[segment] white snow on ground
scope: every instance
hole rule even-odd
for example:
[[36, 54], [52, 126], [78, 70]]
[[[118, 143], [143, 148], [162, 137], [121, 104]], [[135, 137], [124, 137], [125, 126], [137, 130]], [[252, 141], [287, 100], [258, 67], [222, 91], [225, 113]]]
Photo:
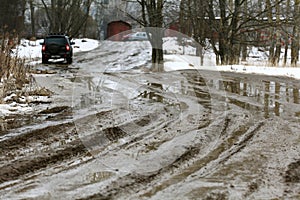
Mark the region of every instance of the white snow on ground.
[[[13, 93], [3, 99], [3, 104], [0, 103], [0, 121], [2, 117], [14, 114], [27, 114], [35, 110], [28, 104], [34, 102], [40, 102], [49, 103], [50, 101], [49, 96], [26, 96], [28, 97], [23, 96], [18, 98], [18, 103], [14, 102], [14, 99], [17, 95]], [[34, 60], [38, 60], [38, 63], [41, 63], [41, 47], [40, 43], [44, 41], [42, 40], [31, 41], [22, 39], [19, 46], [13, 51], [18, 57], [27, 59], [28, 61]], [[88, 39], [84, 38], [85, 39], [74, 39], [75, 45], [73, 45], [73, 50], [75, 55], [79, 52], [91, 51], [99, 46], [99, 40]], [[37, 62], [32, 62], [30, 63], [34, 64]]]
[[[254, 47], [249, 50], [249, 57], [247, 63], [239, 65], [227, 65], [217, 66], [215, 56], [211, 50], [207, 50], [204, 55], [204, 64], [202, 67], [200, 63], [200, 58], [195, 56], [195, 48], [188, 46], [184, 47], [177, 44], [176, 40], [168, 38], [164, 40], [164, 49], [167, 54], [165, 57], [165, 71], [170, 71], [188, 69], [202, 69], [222, 71], [226, 71], [242, 73], [259, 74], [269, 75], [276, 76], [285, 76], [300, 79], [300, 68], [292, 67], [268, 66], [267, 61], [267, 52], [264, 52], [258, 48]], [[287, 53], [290, 55], [290, 52]]]
[[[249, 61], [247, 64], [243, 65], [216, 66], [215, 57], [211, 51], [205, 52], [204, 66], [200, 66], [200, 59], [195, 56], [195, 47], [189, 46], [179, 45], [175, 38], [164, 38], [165, 64], [165, 70], [167, 71], [187, 69], [203, 69], [223, 71], [227, 71], [243, 73], [252, 73], [270, 75], [291, 77], [295, 78], [300, 79], [300, 68], [290, 67], [277, 67], [267, 66], [266, 61], [267, 57], [266, 53], [256, 48], [252, 48], [249, 52]], [[25, 40], [21, 40], [21, 43], [18, 47], [16, 51], [20, 57], [31, 58], [41, 58], [41, 47], [40, 43], [44, 40], [31, 41]], [[78, 52], [91, 51], [99, 46], [99, 41], [90, 39], [74, 39], [75, 45], [73, 45], [75, 54]], [[124, 47], [123, 51], [128, 51], [128, 45], [119, 45], [120, 48]], [[139, 54], [141, 56], [140, 61], [142, 61], [145, 59], [144, 54]], [[140, 51], [149, 51], [149, 49], [141, 48]], [[139, 53], [134, 53], [133, 59], [137, 60], [136, 55]], [[193, 42], [188, 40], [188, 44]], [[139, 49], [135, 47], [135, 51]]]
[[18, 103], [13, 100], [13, 98], [17, 96], [18, 95], [14, 94], [14, 93], [7, 97], [3, 98], [4, 104], [0, 104], [0, 118], [6, 116], [14, 114], [27, 114], [35, 110], [32, 106], [28, 105], [31, 103], [37, 102], [50, 103], [51, 101], [49, 97], [47, 96], [24, 96], [18, 97]]
[[[16, 52], [19, 57], [31, 59], [37, 58], [41, 58], [42, 54], [41, 53], [41, 47], [40, 43], [43, 42], [43, 39], [38, 40], [34, 41], [30, 41], [28, 40], [22, 39], [19, 46], [18, 46], [14, 52]], [[96, 40], [83, 38], [84, 39], [73, 39], [72, 41], [76, 42], [75, 43], [75, 45], [73, 45], [73, 52], [75, 53], [79, 52], [90, 51], [98, 47], [99, 43], [100, 42]]]
[[166, 62], [165, 63], [165, 70], [170, 71], [188, 69], [196, 69], [201, 70], [201, 69], [233, 72], [253, 74], [259, 74], [277, 76], [284, 76], [293, 78], [300, 79], [300, 68], [292, 67], [276, 67], [266, 66], [244, 65], [227, 65], [217, 66], [215, 65], [214, 56], [210, 56], [206, 55], [204, 60], [204, 64], [202, 67], [200, 64], [200, 60], [198, 57], [185, 55], [166, 55], [165, 58]]
[[[243, 65], [223, 66], [216, 66], [215, 57], [211, 50], [206, 52], [204, 56], [205, 57], [203, 66], [200, 65], [200, 58], [195, 56], [195, 45], [192, 45], [192, 40], [185, 40], [187, 45], [178, 44], [177, 40], [174, 38], [164, 38], [164, 43], [165, 61], [164, 65], [165, 71], [172, 71], [177, 70], [190, 69], [226, 71], [244, 73], [250, 73], [280, 76], [285, 76], [300, 79], [300, 68], [284, 67], [270, 67], [265, 64], [267, 59], [267, 53], [253, 47], [249, 52], [249, 61]], [[44, 40], [31, 41], [23, 39], [18, 47], [14, 51], [20, 57], [29, 60], [37, 60], [38, 63], [41, 63], [41, 47], [40, 43]], [[134, 47], [132, 55], [126, 58], [126, 60], [122, 59], [122, 54], [120, 58], [110, 64], [116, 66], [120, 65], [120, 60], [125, 62], [121, 65], [128, 64], [131, 66], [138, 63], [144, 64], [150, 57], [144, 56], [150, 53], [152, 49], [145, 48], [145, 45], [140, 45], [134, 46], [135, 41], [132, 46]], [[46, 98], [44, 97], [28, 97], [24, 100], [24, 104], [9, 103], [8, 99], [4, 99], [4, 104], [0, 104], [0, 118], [10, 114], [20, 114], [25, 113], [31, 110], [30, 106], [26, 102], [30, 102], [30, 99], [41, 98]], [[98, 41], [90, 39], [74, 39], [75, 45], [73, 45], [75, 57], [76, 57], [76, 53], [80, 52], [91, 51], [96, 48], [102, 43]], [[119, 52], [125, 52], [130, 51], [129, 46], [123, 43], [119, 45]], [[118, 71], [127, 67], [115, 67], [111, 69]], [[110, 41], [106, 41], [106, 48], [109, 48]], [[48, 99], [39, 99], [39, 101], [48, 101]]]
[[15, 103], [7, 104], [0, 104], [0, 117], [5, 116], [12, 114], [16, 114], [16, 112], [19, 114], [21, 114], [32, 111], [32, 108], [30, 107], [26, 104], [18, 104], [14, 102]]

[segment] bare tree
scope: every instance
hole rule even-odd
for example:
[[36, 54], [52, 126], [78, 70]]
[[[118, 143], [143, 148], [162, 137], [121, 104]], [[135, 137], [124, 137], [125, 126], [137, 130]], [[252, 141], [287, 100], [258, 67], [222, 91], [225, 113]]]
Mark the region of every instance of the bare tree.
[[280, 27], [281, 29], [280, 9], [280, 5], [279, 0], [276, 0], [275, 4], [276, 20], [275, 24], [276, 30], [276, 35], [275, 44], [276, 49], [274, 54], [271, 60], [272, 65], [276, 66], [280, 63], [279, 62], [281, 51], [281, 32]]
[[[241, 45], [240, 47], [241, 49], [242, 59], [240, 60], [245, 61], [246, 61], [247, 57], [247, 33], [244, 31], [241, 35], [241, 42], [240, 40]], [[248, 0], [245, 0], [245, 3], [244, 4], [242, 13], [243, 15], [242, 17], [244, 22], [247, 21], [247, 17], [249, 16], [248, 7]]]
[[152, 47], [152, 63], [157, 65], [153, 66], [159, 71], [161, 71], [161, 65], [163, 61], [163, 39], [162, 41], [163, 33], [162, 29], [163, 27], [163, 9], [164, 1], [162, 0], [141, 0], [137, 2], [139, 2], [142, 8], [142, 20], [146, 28], [149, 27], [154, 27], [149, 29], [145, 29], [150, 32], [149, 36]]
[[[289, 31], [285, 31], [284, 34], [284, 50], [285, 48], [284, 52], [284, 56], [283, 65], [285, 66], [287, 64], [288, 54], [289, 47], [290, 41], [290, 37], [291, 33]], [[289, 23], [289, 21], [292, 17], [292, 15], [290, 14], [292, 10], [291, 7], [291, 0], [287, 0], [285, 3], [285, 9], [282, 14], [285, 16], [285, 20], [284, 23], [287, 24]]]
[[21, 33], [24, 29], [25, 8], [26, 2], [21, 0], [3, 0], [1, 1], [0, 12], [0, 29], [6, 29], [6, 31], [16, 31], [17, 33]]
[[267, 16], [269, 27], [268, 25], [269, 33], [268, 37], [269, 45], [269, 62], [273, 62], [272, 61], [274, 57], [274, 53], [275, 43], [273, 38], [275, 30], [273, 23], [273, 15], [271, 2], [270, 0], [266, 0], [266, 6]]
[[292, 66], [296, 66], [299, 59], [299, 26], [300, 20], [299, 16], [300, 12], [300, 0], [295, 0], [294, 10], [293, 15], [293, 32], [292, 36], [291, 53], [291, 64]]
[[84, 34], [85, 25], [89, 17], [90, 7], [92, 3], [92, 0], [52, 0], [48, 3], [49, 1], [41, 0], [48, 18], [49, 24], [50, 22], [49, 32], [56, 32], [67, 33], [73, 36], [78, 36], [81, 30]]
[[[284, 12], [283, 6], [290, 7], [294, 4], [289, 3], [290, 0], [287, 3], [283, 0], [259, 0], [254, 2], [246, 0], [210, 0], [206, 1], [202, 0], [182, 0], [180, 7], [181, 11], [180, 16], [180, 20], [183, 25], [188, 23], [184, 19], [188, 18], [192, 19], [192, 34], [195, 40], [201, 44], [205, 43], [208, 38], [216, 55], [217, 60], [217, 64], [238, 64], [240, 60], [246, 60], [247, 56], [247, 50], [249, 45], [256, 45], [262, 47], [263, 43], [257, 42], [260, 40], [259, 33], [268, 33], [269, 38], [267, 39], [268, 43], [265, 43], [269, 50], [269, 60], [273, 65], [277, 65], [279, 62], [283, 38], [285, 38], [287, 44], [286, 48], [288, 48], [289, 33], [288, 28], [290, 24], [289, 16], [285, 22], [282, 18], [284, 13], [288, 17], [289, 8], [285, 8], [287, 13]], [[295, 40], [294, 45], [299, 44], [299, 38], [297, 43]], [[295, 25], [294, 32], [296, 32], [297, 28]], [[299, 50], [295, 50], [297, 53]]]
[[31, 30], [32, 36], [36, 36], [35, 20], [35, 8], [36, 8], [34, 0], [29, 0], [28, 4], [29, 3], [30, 12], [31, 24]]
[[[208, 7], [208, 23], [210, 24], [211, 32], [212, 32], [210, 40], [212, 44], [214, 51], [217, 56], [217, 64], [219, 64], [219, 56], [220, 58], [221, 64], [236, 64], [239, 62], [240, 54], [241, 32], [243, 25], [247, 24], [242, 21], [241, 15], [244, 3], [247, 1], [243, 0], [236, 0], [232, 1], [220, 0], [218, 2], [210, 0]], [[213, 32], [216, 32], [218, 36], [218, 42], [213, 36]]]
[[[162, 40], [164, 32], [163, 29], [165, 25], [164, 24], [164, 7], [167, 0], [137, 0], [138, 6], [141, 11], [139, 16], [135, 16], [126, 11], [125, 11], [130, 18], [134, 20], [142, 26], [144, 27], [148, 34], [148, 37], [150, 42], [152, 46], [152, 58], [153, 70], [160, 71], [164, 70], [163, 69], [163, 57], [164, 59], [163, 52], [163, 40]], [[133, 1], [129, 1], [127, 2], [131, 2]]]
[[208, 35], [207, 28], [206, 20], [208, 5], [208, 1], [206, 0], [182, 0], [180, 6], [180, 27], [182, 32], [186, 32], [188, 35], [192, 35], [193, 39], [197, 42], [196, 48], [196, 52], [197, 56], [200, 56], [200, 61], [201, 65], [203, 65], [203, 61], [204, 55], [203, 47], [207, 47], [207, 41], [206, 39]]

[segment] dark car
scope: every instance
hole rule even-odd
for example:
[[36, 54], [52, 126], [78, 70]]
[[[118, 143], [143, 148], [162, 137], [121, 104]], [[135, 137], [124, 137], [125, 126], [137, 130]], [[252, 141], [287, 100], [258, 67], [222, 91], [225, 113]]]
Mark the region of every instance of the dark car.
[[65, 35], [57, 35], [51, 34], [44, 38], [44, 42], [42, 44], [41, 42], [42, 48], [42, 63], [48, 63], [49, 58], [50, 59], [59, 59], [64, 58], [68, 64], [71, 64], [73, 60], [73, 49], [72, 45], [76, 43], [70, 41], [69, 37]]

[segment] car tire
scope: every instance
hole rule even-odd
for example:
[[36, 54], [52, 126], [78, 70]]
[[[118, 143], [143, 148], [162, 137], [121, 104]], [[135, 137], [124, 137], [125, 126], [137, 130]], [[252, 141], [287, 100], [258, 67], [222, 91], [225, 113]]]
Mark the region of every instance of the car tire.
[[48, 63], [48, 59], [44, 56], [42, 56], [42, 64], [47, 64]]
[[72, 64], [73, 60], [73, 58], [72, 57], [68, 57], [67, 60], [67, 64]]

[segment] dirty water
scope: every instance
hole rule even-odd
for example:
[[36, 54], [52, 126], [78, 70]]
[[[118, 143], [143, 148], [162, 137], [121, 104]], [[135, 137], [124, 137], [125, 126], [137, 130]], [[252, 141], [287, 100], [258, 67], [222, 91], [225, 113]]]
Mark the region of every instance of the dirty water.
[[[239, 77], [237, 78], [232, 78], [227, 81], [225, 77], [223, 80], [215, 81], [214, 86], [219, 89], [223, 89], [227, 92], [228, 96], [229, 102], [245, 109], [252, 111], [257, 111], [263, 113], [265, 118], [268, 118], [272, 116], [290, 117], [299, 118], [299, 111], [300, 107], [299, 102], [300, 95], [299, 94], [300, 88], [299, 84], [295, 83], [287, 82], [282, 82], [275, 80], [269, 80], [265, 77], [267, 79], [262, 79], [256, 82], [251, 81], [247, 77], [243, 79]], [[235, 96], [231, 98], [231, 94]]]
[[26, 118], [20, 123], [10, 127], [1, 135], [0, 146], [0, 199], [191, 199], [296, 199], [300, 197], [299, 168], [300, 153], [299, 118], [300, 109], [299, 102], [300, 82], [287, 78], [187, 70], [172, 72], [152, 73], [136, 72], [136, 69], [125, 72], [108, 72], [94, 66], [89, 67], [89, 63], [98, 62], [102, 57], [96, 58], [95, 54], [113, 56], [107, 60], [113, 60], [114, 52], [98, 50], [88, 55], [82, 54], [70, 69], [50, 69], [58, 72], [42, 78], [56, 90], [55, 101], [59, 103], [38, 111], [34, 115], [37, 120]]

